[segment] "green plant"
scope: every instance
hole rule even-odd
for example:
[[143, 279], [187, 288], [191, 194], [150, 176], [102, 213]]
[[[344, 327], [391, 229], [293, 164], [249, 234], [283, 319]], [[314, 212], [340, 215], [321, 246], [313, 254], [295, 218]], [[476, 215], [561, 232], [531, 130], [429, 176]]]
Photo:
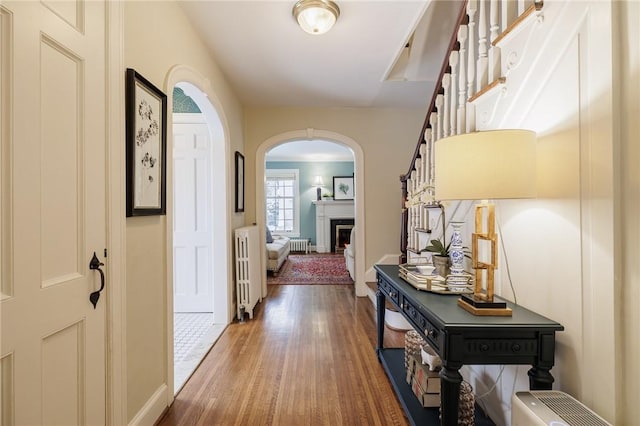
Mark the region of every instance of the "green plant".
[[449, 256], [449, 253], [450, 243], [445, 246], [442, 241], [441, 241], [437, 239], [434, 239], [430, 241], [430, 245], [426, 246], [423, 250], [434, 253], [437, 255], [442, 256]]

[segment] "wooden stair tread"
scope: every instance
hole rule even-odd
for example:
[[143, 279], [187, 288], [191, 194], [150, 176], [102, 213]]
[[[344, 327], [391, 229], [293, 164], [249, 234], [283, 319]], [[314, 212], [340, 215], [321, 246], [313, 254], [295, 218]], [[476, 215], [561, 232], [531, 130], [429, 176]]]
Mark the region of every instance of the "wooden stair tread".
[[506, 84], [506, 77], [500, 77], [490, 83], [475, 94], [467, 101], [470, 103], [472, 103], [493, 89], [497, 87], [502, 84]]
[[535, 3], [531, 5], [519, 16], [500, 34], [490, 43], [494, 46], [496, 46], [530, 16], [535, 12], [541, 10], [542, 6], [542, 2], [538, 3]]

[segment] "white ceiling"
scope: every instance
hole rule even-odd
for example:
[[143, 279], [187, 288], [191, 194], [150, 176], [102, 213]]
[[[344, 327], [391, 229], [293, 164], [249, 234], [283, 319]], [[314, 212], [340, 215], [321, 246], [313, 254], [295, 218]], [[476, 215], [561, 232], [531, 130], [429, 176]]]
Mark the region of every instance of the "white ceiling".
[[325, 35], [316, 36], [301, 31], [292, 15], [293, 0], [180, 0], [184, 11], [209, 48], [243, 105], [247, 106], [425, 108], [429, 103], [462, 0], [335, 0], [340, 8], [341, 14], [334, 28]]

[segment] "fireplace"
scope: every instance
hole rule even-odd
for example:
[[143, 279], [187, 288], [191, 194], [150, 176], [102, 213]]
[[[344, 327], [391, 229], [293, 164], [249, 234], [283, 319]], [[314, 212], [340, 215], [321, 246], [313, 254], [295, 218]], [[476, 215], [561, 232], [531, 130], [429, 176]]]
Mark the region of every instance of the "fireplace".
[[350, 237], [351, 231], [354, 226], [354, 218], [348, 219], [330, 219], [330, 230], [331, 252], [338, 253], [344, 252], [346, 245], [350, 243]]
[[355, 205], [353, 200], [342, 200], [338, 201], [332, 200], [321, 200], [312, 202], [316, 207], [316, 246], [315, 248], [318, 253], [326, 253], [335, 252], [335, 240], [331, 242], [331, 235], [335, 230], [335, 226], [330, 225], [332, 220], [345, 219], [350, 219], [353, 225]]

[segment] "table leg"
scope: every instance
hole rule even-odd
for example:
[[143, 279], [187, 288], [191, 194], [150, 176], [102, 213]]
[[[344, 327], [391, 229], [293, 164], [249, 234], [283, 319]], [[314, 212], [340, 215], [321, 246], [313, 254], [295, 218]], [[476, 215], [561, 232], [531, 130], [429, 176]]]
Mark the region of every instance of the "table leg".
[[458, 424], [458, 410], [460, 389], [460, 385], [462, 381], [462, 377], [459, 372], [459, 368], [452, 368], [444, 366], [440, 372], [441, 384], [441, 424], [446, 426]]
[[554, 379], [550, 373], [550, 369], [534, 365], [528, 372], [529, 379], [530, 385], [530, 390], [551, 390]]
[[377, 342], [376, 353], [380, 353], [384, 346], [384, 335], [385, 313], [385, 309], [386, 299], [384, 293], [378, 289], [376, 293], [377, 309]]

